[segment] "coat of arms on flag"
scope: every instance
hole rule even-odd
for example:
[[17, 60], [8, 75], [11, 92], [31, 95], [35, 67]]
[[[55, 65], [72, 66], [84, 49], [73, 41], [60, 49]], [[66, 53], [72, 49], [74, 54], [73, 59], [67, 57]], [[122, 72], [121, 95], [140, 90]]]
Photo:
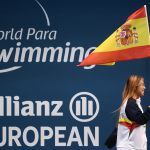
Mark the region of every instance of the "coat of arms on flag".
[[[136, 33], [136, 27], [133, 27], [133, 29], [134, 33], [133, 34], [131, 27], [133, 26], [130, 24], [126, 23], [120, 27], [121, 31], [120, 32], [120, 36], [119, 34], [119, 30], [116, 31], [116, 35], [115, 38], [116, 36], [117, 47], [119, 47], [121, 46], [120, 43], [121, 40], [121, 44], [124, 45], [129, 45], [133, 43], [133, 35], [135, 39], [135, 43], [139, 43], [138, 42], [137, 38], [138, 40], [137, 34], [139, 33]], [[120, 38], [120, 42], [119, 40]]]

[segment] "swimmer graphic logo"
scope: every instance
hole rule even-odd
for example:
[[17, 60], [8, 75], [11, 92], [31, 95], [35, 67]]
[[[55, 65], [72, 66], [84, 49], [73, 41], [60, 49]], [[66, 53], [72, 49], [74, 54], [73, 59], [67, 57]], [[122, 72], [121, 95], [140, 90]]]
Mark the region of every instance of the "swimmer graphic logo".
[[[0, 69], [0, 73], [3, 73], [13, 71], [22, 67], [23, 66], [15, 66], [8, 68], [4, 69]], [[42, 6], [38, 1], [39, 0], [35, 0], [36, 3], [40, 6], [43, 11], [46, 18], [47, 24], [47, 26], [50, 26], [50, 23], [49, 18], [45, 10]], [[18, 39], [16, 40], [20, 39], [21, 41], [23, 30], [22, 28], [21, 30], [16, 32], [15, 37], [15, 39]], [[3, 50], [0, 55], [0, 59], [2, 59], [3, 56], [3, 60], [4, 59], [8, 58], [7, 59], [10, 57], [11, 53], [8, 54], [6, 58], [6, 54], [5, 50]], [[13, 40], [11, 39], [15, 40], [14, 39], [12, 36], [14, 31], [13, 27], [11, 31], [10, 30], [11, 34], [11, 38], [9, 39]], [[0, 39], [0, 40], [4, 38], [4, 32], [2, 31], [0, 31], [2, 34], [1, 38]], [[21, 45], [20, 42], [16, 45], [19, 46]], [[5, 40], [6, 38], [7, 40], [7, 36], [6, 34]], [[6, 33], [7, 34], [8, 34], [10, 32]], [[16, 36], [19, 35], [19, 37]], [[3, 61], [6, 62], [8, 61]]]
[[81, 92], [76, 94], [75, 94], [72, 98], [70, 102], [69, 109], [72, 116], [72, 117], [78, 121], [83, 122], [88, 122], [92, 120], [98, 115], [99, 109], [99, 103], [97, 98], [92, 94], [88, 92]]

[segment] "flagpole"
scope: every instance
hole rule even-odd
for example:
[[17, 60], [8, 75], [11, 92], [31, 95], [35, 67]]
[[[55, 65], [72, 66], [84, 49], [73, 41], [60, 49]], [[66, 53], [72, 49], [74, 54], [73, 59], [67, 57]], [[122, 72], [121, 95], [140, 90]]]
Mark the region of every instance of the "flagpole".
[[[146, 13], [147, 21], [148, 29], [148, 33], [149, 31], [149, 27], [148, 18], [146, 5], [144, 5]], [[149, 44], [150, 42], [150, 32], [149, 34]]]
[[[149, 32], [149, 24], [148, 20], [147, 9], [146, 5], [144, 5], [146, 13], [147, 20], [148, 30]], [[150, 81], [149, 83], [149, 78], [150, 70], [148, 69], [148, 73], [147, 78], [148, 76], [148, 82], [147, 87], [149, 90]], [[149, 69], [150, 63], [150, 58], [148, 58], [148, 67]], [[149, 33], [149, 44], [150, 42], [150, 31]], [[148, 99], [150, 98], [149, 94], [148, 96]], [[149, 101], [148, 101], [148, 105], [149, 105]]]

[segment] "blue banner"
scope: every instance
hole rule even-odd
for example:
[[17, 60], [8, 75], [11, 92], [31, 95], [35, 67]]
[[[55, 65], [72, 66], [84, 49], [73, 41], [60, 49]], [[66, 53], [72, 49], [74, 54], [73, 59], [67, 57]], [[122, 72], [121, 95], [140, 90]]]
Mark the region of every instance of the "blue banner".
[[[144, 5], [147, 5], [147, 12], [150, 17], [150, 3], [148, 0], [142, 1], [139, 0], [135, 2], [127, 0], [124, 2], [117, 0], [112, 1], [104, 0], [64, 0], [66, 1], [58, 0], [54, 1], [50, 0], [1, 0], [0, 3], [0, 89], [0, 145], [1, 149], [13, 149], [17, 150], [21, 148], [23, 150], [29, 149], [36, 150], [50, 149], [55, 150], [72, 150], [76, 149], [81, 150], [108, 150], [104, 143], [116, 125], [118, 114], [114, 115], [112, 112], [116, 110], [120, 107], [122, 99], [122, 94], [127, 78], [131, 75], [135, 74], [143, 77], [146, 85], [145, 97], [141, 97], [144, 111], [150, 103], [150, 79], [150, 58], [139, 59], [127, 61], [118, 62], [113, 66], [94, 65], [81, 67], [76, 67], [86, 57], [119, 27], [123, 24], [130, 15]], [[150, 139], [150, 129], [148, 122], [147, 127], [147, 138]], [[148, 143], [148, 148], [150, 147], [150, 143]], [[112, 150], [116, 150], [115, 146]]]

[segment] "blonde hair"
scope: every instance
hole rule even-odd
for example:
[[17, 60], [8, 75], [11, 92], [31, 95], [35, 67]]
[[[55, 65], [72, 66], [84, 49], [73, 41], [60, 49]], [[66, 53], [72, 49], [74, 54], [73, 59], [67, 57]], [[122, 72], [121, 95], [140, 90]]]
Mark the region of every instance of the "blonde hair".
[[138, 86], [140, 81], [143, 80], [144, 80], [144, 78], [138, 75], [133, 75], [129, 76], [126, 82], [124, 90], [122, 96], [122, 102], [121, 106], [114, 112], [119, 111], [117, 123], [117, 128], [118, 126], [118, 124], [120, 112], [121, 108], [124, 104], [129, 98], [133, 97], [136, 87]]

